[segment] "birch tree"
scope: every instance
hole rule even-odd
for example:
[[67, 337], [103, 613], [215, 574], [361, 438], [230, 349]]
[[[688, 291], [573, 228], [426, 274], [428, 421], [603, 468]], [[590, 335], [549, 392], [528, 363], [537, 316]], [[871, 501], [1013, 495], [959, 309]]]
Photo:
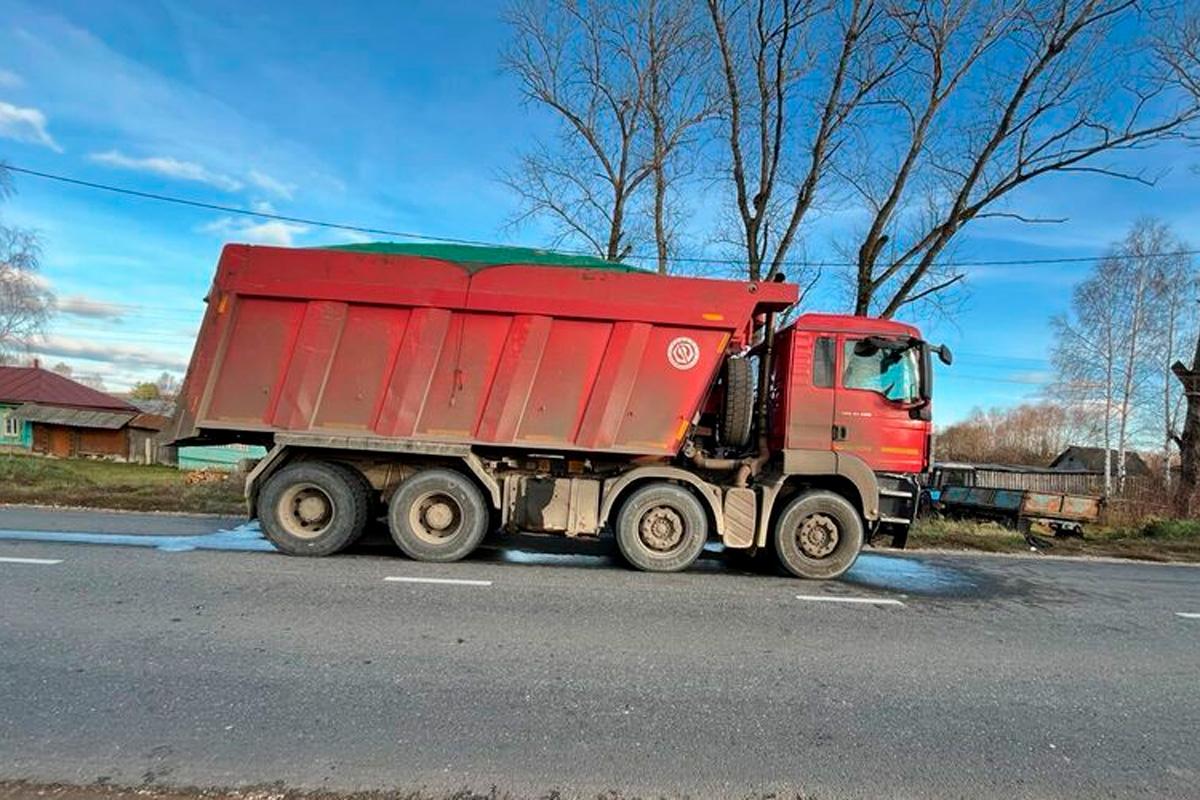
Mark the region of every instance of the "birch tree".
[[1191, 257], [1186, 254], [1187, 246], [1175, 241], [1174, 248], [1155, 260], [1152, 276], [1151, 355], [1153, 367], [1157, 372], [1156, 381], [1161, 420], [1160, 431], [1165, 486], [1169, 493], [1173, 488], [1172, 458], [1182, 422], [1184, 399], [1183, 388], [1171, 370], [1171, 364], [1185, 356], [1198, 334], [1197, 321], [1197, 284]]
[[1097, 266], [1097, 273], [1074, 289], [1070, 313], [1052, 317], [1051, 326], [1055, 340], [1052, 352], [1052, 362], [1058, 375], [1050, 393], [1065, 404], [1098, 409], [1102, 420], [1100, 434], [1105, 454], [1104, 483], [1106, 497], [1113, 492], [1113, 473], [1111, 456], [1114, 442], [1114, 411], [1120, 407], [1116, 393], [1116, 379], [1119, 372], [1119, 319], [1116, 309], [1119, 292], [1110, 277], [1116, 262], [1109, 260]]
[[[11, 360], [16, 352], [25, 348], [33, 338], [42, 332], [53, 308], [53, 297], [38, 274], [41, 254], [40, 240], [33, 231], [6, 224], [0, 218], [0, 363]], [[0, 161], [0, 202], [10, 197], [14, 190], [10, 174]]]
[[1177, 398], [1169, 368], [1180, 347], [1179, 331], [1186, 323], [1183, 299], [1188, 292], [1184, 277], [1189, 265], [1184, 246], [1165, 224], [1150, 218], [1137, 221], [1126, 236], [1074, 291], [1070, 313], [1052, 319], [1055, 341], [1053, 360], [1058, 376], [1054, 391], [1060, 397], [1096, 407], [1103, 406], [1106, 490], [1125, 489], [1127, 455], [1136, 443], [1159, 442], [1169, 459], [1169, 446], [1163, 439], [1172, 436], [1173, 406]]

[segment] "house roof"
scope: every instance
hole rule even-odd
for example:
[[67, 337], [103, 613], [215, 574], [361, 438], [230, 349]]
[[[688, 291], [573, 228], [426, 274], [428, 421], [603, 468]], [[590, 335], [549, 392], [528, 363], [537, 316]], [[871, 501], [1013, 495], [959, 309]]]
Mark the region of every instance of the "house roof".
[[37, 367], [0, 366], [0, 402], [11, 403], [31, 403], [80, 409], [88, 409], [137, 413], [138, 409], [130, 404], [53, 372]]
[[129, 423], [129, 427], [155, 431], [160, 431], [164, 429], [170, 421], [169, 417], [162, 415], [146, 413], [142, 413], [134, 417]]
[[[1105, 468], [1105, 449], [1098, 447], [1070, 446], [1054, 459], [1049, 468], [1059, 471], [1067, 471], [1103, 473]], [[1125, 462], [1125, 474], [1132, 476], [1142, 476], [1150, 474], [1148, 466], [1138, 453], [1127, 450]], [[1119, 453], [1114, 449], [1110, 454], [1114, 472], [1119, 464]], [[1083, 465], [1083, 470], [1067, 466], [1066, 461], [1073, 460]]]
[[11, 413], [13, 417], [32, 422], [82, 428], [110, 430], [118, 430], [135, 418], [134, 413], [128, 412], [46, 406], [27, 402]]

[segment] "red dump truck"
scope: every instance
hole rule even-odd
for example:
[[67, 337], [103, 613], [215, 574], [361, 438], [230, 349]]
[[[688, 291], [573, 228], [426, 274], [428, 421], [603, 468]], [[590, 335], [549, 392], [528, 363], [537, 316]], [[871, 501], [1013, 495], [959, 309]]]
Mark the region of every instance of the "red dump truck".
[[588, 537], [611, 529], [626, 560], [645, 571], [677, 571], [690, 566], [711, 537], [732, 549], [774, 548], [784, 566], [798, 577], [833, 578], [848, 570], [869, 537], [886, 532], [902, 541], [917, 506], [917, 476], [928, 467], [931, 430], [931, 354], [950, 354], [923, 341], [915, 328], [892, 321], [808, 313], [776, 331], [775, 319], [798, 302], [798, 287], [785, 283], [665, 277], [598, 260], [521, 249], [379, 244], [318, 250], [228, 245], [222, 253], [173, 424], [176, 444], [253, 443], [270, 449], [247, 477], [246, 496], [267, 537], [284, 553], [317, 556], [343, 550], [385, 507], [392, 537], [403, 552], [420, 561], [454, 561], [471, 553], [488, 531], [497, 528]]

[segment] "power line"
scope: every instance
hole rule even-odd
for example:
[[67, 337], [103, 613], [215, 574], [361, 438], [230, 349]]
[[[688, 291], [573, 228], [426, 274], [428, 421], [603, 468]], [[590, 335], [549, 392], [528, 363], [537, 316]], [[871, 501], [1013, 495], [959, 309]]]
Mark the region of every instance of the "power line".
[[[507, 245], [487, 241], [422, 234], [312, 219], [205, 202], [96, 182], [0, 163], [0, 168], [25, 175], [75, 186], [150, 200], [229, 214], [329, 229], [441, 243], [488, 247], [503, 247]], [[952, 268], [1055, 265], [1089, 263], [1111, 259], [1164, 258], [1200, 255], [1200, 249], [1134, 254], [1112, 253], [1092, 256], [938, 262], [936, 266]], [[785, 267], [858, 268], [856, 262], [816, 261], [785, 261], [779, 263]], [[677, 263], [732, 265], [735, 259], [710, 257], [668, 256], [666, 260]], [[643, 260], [653, 260], [658, 256], [632, 253], [628, 257]], [[570, 255], [595, 256], [588, 252], [564, 250], [559, 252]]]
[[484, 246], [497, 246], [491, 243], [474, 240], [434, 236], [316, 220], [199, 201], [105, 184], [4, 164], [2, 168], [16, 173], [82, 187], [152, 200], [225, 213], [304, 225], [369, 234], [391, 236], [457, 244]]

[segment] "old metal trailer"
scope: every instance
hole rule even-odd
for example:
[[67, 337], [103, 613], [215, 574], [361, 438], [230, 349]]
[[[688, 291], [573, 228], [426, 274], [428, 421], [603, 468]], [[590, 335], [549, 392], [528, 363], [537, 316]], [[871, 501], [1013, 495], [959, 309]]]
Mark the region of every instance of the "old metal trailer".
[[[362, 532], [377, 505], [386, 504], [392, 536], [406, 554], [422, 560], [455, 560], [468, 554], [491, 526], [589, 537], [611, 527], [627, 560], [646, 570], [678, 570], [691, 565], [711, 533], [732, 548], [759, 548], [773, 541], [785, 565], [799, 576], [833, 577], [851, 566], [865, 537], [887, 523], [909, 521], [916, 497], [905, 476], [925, 469], [929, 438], [928, 349], [911, 327], [861, 318], [809, 318], [776, 334], [773, 317], [798, 301], [798, 287], [784, 283], [662, 277], [603, 261], [525, 250], [394, 245], [303, 250], [229, 245], [223, 251], [173, 424], [177, 444], [254, 442], [271, 448], [247, 479], [247, 499], [267, 534], [284, 553], [323, 555], [342, 549]], [[867, 402], [836, 377], [844, 370], [875, 396]], [[828, 373], [829, 385], [812, 379], [818, 367]]]

